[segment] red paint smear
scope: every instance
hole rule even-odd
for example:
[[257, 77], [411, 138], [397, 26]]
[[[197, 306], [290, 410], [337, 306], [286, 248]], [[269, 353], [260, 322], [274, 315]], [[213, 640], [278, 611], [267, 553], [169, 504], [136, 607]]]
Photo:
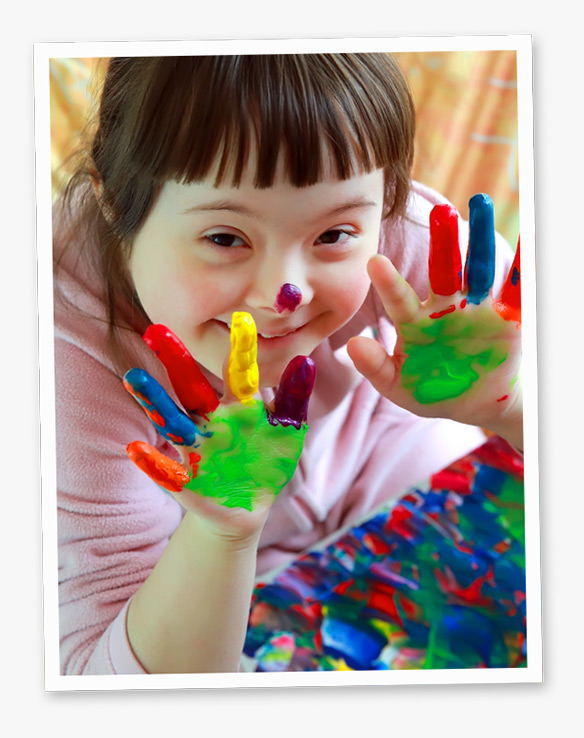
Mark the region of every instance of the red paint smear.
[[462, 269], [458, 233], [458, 214], [455, 208], [447, 204], [439, 204], [434, 207], [430, 214], [430, 234], [429, 275], [430, 283], [433, 293], [439, 295], [451, 295], [461, 289], [461, 273]]
[[395, 592], [395, 588], [380, 583], [375, 591], [371, 595], [368, 601], [367, 606], [372, 609], [378, 610], [394, 620], [403, 628], [404, 624], [398, 611], [394, 600]]
[[510, 549], [511, 545], [509, 541], [503, 540], [493, 546], [493, 550], [497, 553], [501, 554], [504, 553]]
[[195, 413], [204, 417], [218, 407], [219, 400], [215, 392], [187, 349], [177, 336], [164, 325], [150, 325], [143, 335], [143, 339], [164, 365], [166, 369], [170, 380], [182, 405], [188, 412]]
[[408, 619], [413, 620], [415, 619], [419, 611], [419, 607], [414, 603], [408, 599], [401, 593], [397, 593], [397, 598], [400, 605], [408, 618]]
[[[163, 429], [165, 427], [166, 423], [165, 419], [161, 416], [159, 412], [155, 410], [151, 410], [147, 408], [143, 407], [143, 409], [146, 414], [151, 420], [154, 423]], [[170, 438], [173, 435], [168, 434]]]
[[128, 381], [124, 379], [123, 384], [124, 387], [132, 396], [148, 405], [152, 404], [150, 400], [136, 390], [134, 388]]
[[368, 533], [363, 536], [363, 540], [366, 546], [376, 555], [385, 555], [390, 553], [390, 547], [379, 537], [369, 533]]
[[447, 308], [441, 311], [430, 314], [429, 317], [432, 319], [436, 319], [442, 317], [447, 314], [454, 312], [456, 310], [456, 306], [453, 304]]
[[354, 579], [350, 579], [341, 583], [334, 587], [334, 592], [343, 596], [347, 591], [354, 583]]
[[464, 309], [466, 307], [467, 303], [467, 299], [465, 298], [461, 301], [460, 305], [460, 309]]
[[443, 490], [454, 491], [462, 495], [470, 495], [472, 491], [468, 479], [465, 475], [458, 472], [446, 469], [431, 476], [431, 483], [432, 489], [439, 489]]
[[476, 579], [469, 586], [464, 588], [460, 586], [448, 568], [448, 577], [438, 569], [434, 569], [435, 576], [444, 591], [466, 602], [472, 603], [478, 606], [491, 606], [491, 601], [481, 595], [481, 590], [483, 585], [487, 580], [491, 572]]
[[509, 395], [507, 394], [497, 399], [497, 402], [501, 402], [507, 400], [509, 397]]
[[454, 541], [454, 544], [457, 549], [463, 553], [469, 554], [473, 554], [473, 550], [471, 547], [467, 546], [459, 541]]
[[412, 531], [404, 524], [413, 517], [412, 513], [403, 506], [402, 505], [398, 505], [393, 508], [388, 524], [389, 528], [410, 541], [413, 537]]
[[523, 457], [519, 454], [505, 441], [498, 437], [493, 437], [488, 442], [474, 452], [481, 463], [492, 466], [512, 475], [523, 477], [524, 471], [524, 464]]

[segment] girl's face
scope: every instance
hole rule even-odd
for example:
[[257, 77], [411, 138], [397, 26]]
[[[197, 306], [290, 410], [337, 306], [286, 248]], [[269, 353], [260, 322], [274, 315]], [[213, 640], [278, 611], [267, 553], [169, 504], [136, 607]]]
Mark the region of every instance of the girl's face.
[[[287, 363], [296, 355], [310, 355], [317, 345], [348, 322], [362, 305], [370, 285], [366, 270], [367, 261], [377, 251], [384, 193], [383, 171], [379, 170], [342, 181], [331, 178], [304, 188], [293, 187], [280, 172], [272, 188], [256, 189], [248, 172], [239, 187], [213, 186], [213, 175], [203, 182], [191, 184], [165, 183], [149, 216], [135, 239], [129, 269], [142, 304], [152, 322], [167, 325], [188, 348], [197, 362], [220, 378], [224, 361], [230, 349], [229, 325], [233, 311], [248, 311], [254, 319], [258, 330], [258, 361], [261, 386], [276, 386]], [[282, 310], [277, 298], [283, 285], [292, 284], [301, 290], [302, 298], [295, 310]]]

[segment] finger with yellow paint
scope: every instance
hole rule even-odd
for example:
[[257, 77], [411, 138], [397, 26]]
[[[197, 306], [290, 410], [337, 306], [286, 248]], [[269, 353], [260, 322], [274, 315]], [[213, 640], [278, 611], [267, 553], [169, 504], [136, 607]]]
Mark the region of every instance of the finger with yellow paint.
[[257, 393], [259, 386], [259, 372], [257, 362], [257, 333], [255, 323], [251, 315], [245, 312], [235, 312], [232, 317], [231, 332], [231, 350], [228, 363], [226, 380], [230, 389], [243, 405], [253, 402], [253, 396]]

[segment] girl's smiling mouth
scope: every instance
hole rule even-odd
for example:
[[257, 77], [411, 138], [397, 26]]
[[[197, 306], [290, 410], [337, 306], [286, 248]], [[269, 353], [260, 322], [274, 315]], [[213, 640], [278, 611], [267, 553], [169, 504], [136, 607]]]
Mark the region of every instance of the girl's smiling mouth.
[[[275, 342], [279, 343], [288, 338], [294, 336], [304, 329], [305, 325], [304, 324], [295, 328], [291, 327], [287, 328], [273, 328], [264, 332], [257, 330], [258, 344], [261, 345], [269, 345]], [[222, 329], [228, 333], [230, 332], [230, 322], [226, 322], [218, 319], [213, 319]]]

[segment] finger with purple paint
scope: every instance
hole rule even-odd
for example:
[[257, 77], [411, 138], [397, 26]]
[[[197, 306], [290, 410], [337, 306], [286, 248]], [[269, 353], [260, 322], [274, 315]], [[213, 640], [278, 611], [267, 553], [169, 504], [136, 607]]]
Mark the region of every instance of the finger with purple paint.
[[465, 270], [465, 278], [467, 290], [467, 299], [469, 303], [480, 304], [488, 295], [493, 285], [495, 274], [495, 256], [496, 252], [493, 203], [490, 197], [485, 194], [476, 194], [469, 200], [469, 245]]
[[268, 412], [268, 419], [272, 425], [293, 425], [298, 429], [307, 421], [308, 405], [315, 381], [316, 369], [314, 362], [309, 356], [296, 356], [288, 365], [283, 374], [274, 402], [273, 412]]

